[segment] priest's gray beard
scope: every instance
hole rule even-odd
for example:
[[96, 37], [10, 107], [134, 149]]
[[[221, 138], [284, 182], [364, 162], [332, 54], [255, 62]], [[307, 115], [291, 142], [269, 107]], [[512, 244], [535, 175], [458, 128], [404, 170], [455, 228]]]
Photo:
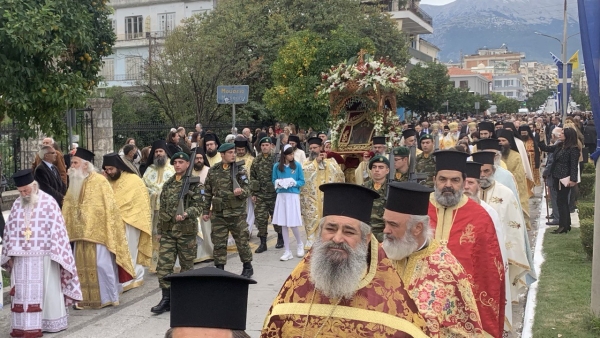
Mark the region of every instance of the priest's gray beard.
[[440, 204], [445, 207], [452, 207], [458, 204], [462, 197], [464, 190], [462, 186], [459, 190], [455, 190], [451, 187], [445, 187], [440, 191], [436, 185], [434, 194], [436, 201]]
[[486, 189], [490, 187], [495, 181], [495, 179], [493, 175], [490, 176], [485, 178], [481, 178], [480, 180], [480, 184], [481, 188]]
[[416, 251], [419, 247], [418, 243], [415, 237], [408, 231], [406, 231], [404, 236], [400, 239], [388, 234], [384, 237], [383, 248], [389, 258], [393, 260], [401, 260], [407, 257]]
[[[354, 294], [358, 289], [362, 275], [367, 268], [367, 259], [368, 245], [366, 239], [361, 241], [358, 245], [356, 249], [352, 249], [349, 245], [345, 243], [337, 244], [332, 241], [323, 242], [319, 237], [313, 245], [310, 267], [310, 273], [311, 281], [315, 284], [315, 288], [328, 297], [334, 299], [344, 298], [351, 299]], [[331, 249], [341, 249], [347, 252], [346, 257], [341, 253]]]
[[80, 195], [82, 187], [83, 187], [84, 181], [90, 174], [84, 172], [81, 168], [68, 168], [69, 182], [69, 187], [67, 191], [66, 195], [75, 200], [79, 200]]
[[23, 206], [31, 206], [36, 204], [38, 200], [39, 194], [38, 196], [39, 187], [36, 181], [32, 183], [32, 188], [31, 192], [29, 196], [21, 196], [21, 199]]
[[153, 164], [159, 167], [161, 167], [165, 166], [166, 162], [166, 156], [164, 155], [160, 155], [162, 156], [155, 156], [154, 160], [152, 161], [154, 162]]
[[478, 196], [478, 191], [474, 194], [473, 194], [470, 192], [465, 190], [464, 193], [464, 194], [472, 200], [476, 202], [477, 204], [481, 204], [481, 201], [479, 197]]

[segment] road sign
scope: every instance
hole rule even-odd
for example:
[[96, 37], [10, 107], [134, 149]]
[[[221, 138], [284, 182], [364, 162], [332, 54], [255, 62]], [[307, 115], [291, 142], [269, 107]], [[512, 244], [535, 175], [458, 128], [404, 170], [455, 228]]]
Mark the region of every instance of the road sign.
[[249, 85], [237, 85], [233, 86], [217, 86], [217, 104], [244, 104], [248, 102], [249, 89]]
[[474, 107], [477, 111], [478, 110], [480, 109], [480, 102], [475, 102]]

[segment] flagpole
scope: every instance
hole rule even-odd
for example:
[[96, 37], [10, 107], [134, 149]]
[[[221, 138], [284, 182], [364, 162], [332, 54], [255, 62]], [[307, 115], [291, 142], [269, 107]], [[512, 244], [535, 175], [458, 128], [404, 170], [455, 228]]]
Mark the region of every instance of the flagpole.
[[562, 53], [563, 66], [562, 73], [563, 71], [562, 78], [562, 107], [562, 120], [563, 128], [566, 121], [567, 113], [568, 109], [567, 82], [567, 70], [568, 66], [567, 53], [567, 0], [564, 0], [564, 17], [563, 30]]

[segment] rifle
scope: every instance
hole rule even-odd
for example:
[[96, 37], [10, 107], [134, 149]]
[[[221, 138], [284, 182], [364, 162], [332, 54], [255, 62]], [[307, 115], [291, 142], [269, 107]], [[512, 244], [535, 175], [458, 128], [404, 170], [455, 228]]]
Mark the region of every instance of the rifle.
[[[394, 181], [396, 172], [395, 165], [395, 161], [394, 157], [393, 150], [391, 150], [388, 157], [390, 165], [389, 166], [388, 185], [388, 186]], [[389, 186], [386, 192], [386, 199], [388, 198], [390, 189], [389, 190]]]
[[413, 145], [409, 147], [410, 152], [409, 163], [409, 176], [408, 181], [418, 183], [423, 180], [427, 180], [427, 174], [421, 173], [416, 173], [416, 145]]
[[176, 212], [172, 220], [176, 221], [176, 216], [183, 216], [184, 212], [184, 200], [185, 196], [189, 193], [190, 180], [191, 174], [193, 170], [193, 163], [195, 159], [197, 148], [195, 148], [191, 155], [190, 160], [190, 164], [186, 171], [185, 175], [184, 175], [182, 188], [179, 194], [178, 200], [178, 204]]
[[237, 182], [238, 166], [243, 165], [245, 164], [245, 160], [240, 160], [242, 161], [234, 162], [232, 164], [232, 168], [231, 175], [233, 186], [233, 190], [238, 189], [236, 188], [241, 188], [238, 181]]

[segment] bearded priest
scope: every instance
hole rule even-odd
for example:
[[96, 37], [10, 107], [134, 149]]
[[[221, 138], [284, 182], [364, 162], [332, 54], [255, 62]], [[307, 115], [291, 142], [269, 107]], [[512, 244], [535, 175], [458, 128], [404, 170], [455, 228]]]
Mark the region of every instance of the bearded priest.
[[111, 153], [103, 156], [103, 163], [102, 167], [109, 182], [113, 190], [116, 202], [118, 206], [123, 222], [133, 265], [135, 269], [135, 274], [134, 279], [123, 284], [123, 292], [143, 285], [145, 268], [150, 265], [152, 253], [151, 226], [152, 226], [149, 194], [143, 181], [124, 161], [117, 153]]
[[436, 172], [434, 182], [435, 191], [431, 194], [428, 213], [435, 238], [450, 249], [472, 279], [473, 290], [485, 334], [495, 337], [502, 337], [504, 325], [505, 285], [504, 265], [496, 232], [492, 219], [484, 209], [464, 194], [464, 181], [466, 177], [466, 160], [469, 155], [463, 152], [445, 150], [435, 152], [436, 160]]
[[96, 172], [92, 162], [95, 155], [87, 149], [78, 147], [71, 160], [71, 165], [68, 171], [70, 185], [67, 191], [62, 209], [69, 237], [74, 244], [75, 261], [80, 278], [83, 300], [76, 305], [76, 309], [90, 308], [96, 309], [119, 304], [119, 295], [122, 291], [121, 284], [133, 279], [135, 273], [128, 245], [125, 229], [113, 191], [106, 178]]
[[321, 185], [320, 190], [324, 193], [323, 208], [323, 217], [319, 222], [318, 236], [311, 250], [288, 277], [276, 298], [266, 318], [261, 337], [379, 337], [428, 337], [424, 332], [425, 322], [407, 293], [399, 276], [371, 231], [369, 224], [373, 201], [379, 195], [370, 189], [352, 184], [335, 183]]
[[82, 299], [81, 290], [74, 258], [69, 244], [69, 240], [60, 209], [55, 199], [40, 189], [32, 174], [32, 170], [28, 169], [15, 173], [13, 179], [21, 196], [13, 204], [6, 225], [0, 262], [12, 275], [10, 294], [12, 298], [11, 309], [11, 337], [41, 337], [43, 332], [58, 332], [66, 329], [68, 315], [66, 307]]
[[431, 238], [428, 213], [429, 197], [433, 189], [413, 182], [395, 182], [390, 184], [389, 198], [386, 203], [383, 217], [385, 225], [383, 247], [387, 255], [391, 259], [411, 298], [416, 304], [427, 325], [427, 336], [432, 337], [483, 337], [484, 335], [478, 309], [468, 276], [463, 267], [446, 246], [440, 245], [439, 241]]

